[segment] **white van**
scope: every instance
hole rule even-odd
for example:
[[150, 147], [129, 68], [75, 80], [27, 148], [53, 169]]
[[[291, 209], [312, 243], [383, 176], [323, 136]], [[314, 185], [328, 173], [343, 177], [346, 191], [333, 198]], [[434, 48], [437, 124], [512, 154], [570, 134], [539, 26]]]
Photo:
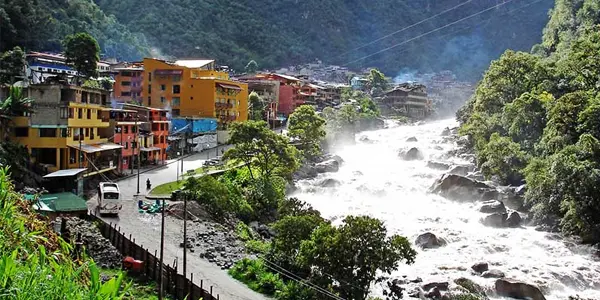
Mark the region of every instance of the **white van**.
[[101, 215], [104, 214], [118, 215], [119, 212], [122, 208], [120, 193], [119, 189], [118, 184], [109, 182], [100, 182], [98, 188], [98, 210]]

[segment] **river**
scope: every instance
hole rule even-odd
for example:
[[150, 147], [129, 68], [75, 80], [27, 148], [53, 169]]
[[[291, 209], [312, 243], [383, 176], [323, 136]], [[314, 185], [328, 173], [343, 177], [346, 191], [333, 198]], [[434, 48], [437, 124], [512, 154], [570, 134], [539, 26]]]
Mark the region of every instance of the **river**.
[[[491, 268], [500, 270], [510, 277], [541, 286], [547, 299], [565, 299], [569, 296], [577, 294], [583, 298], [600, 299], [600, 261], [592, 259], [592, 248], [575, 244], [555, 234], [537, 231], [532, 227], [505, 229], [485, 227], [478, 221], [485, 215], [477, 211], [477, 203], [458, 203], [427, 193], [434, 180], [445, 172], [426, 168], [427, 159], [439, 157], [456, 146], [451, 143], [441, 143], [441, 133], [445, 127], [454, 127], [458, 125], [455, 120], [449, 119], [417, 125], [397, 126], [375, 131], [360, 133], [357, 137], [365, 135], [371, 142], [362, 142], [333, 151], [346, 160], [338, 172], [322, 174], [317, 179], [300, 181], [298, 185], [299, 189], [294, 196], [311, 204], [327, 218], [338, 220], [347, 215], [368, 215], [384, 221], [390, 233], [396, 233], [407, 237], [413, 242], [418, 235], [429, 231], [447, 240], [449, 245], [436, 249], [418, 250], [416, 262], [411, 266], [403, 265], [392, 274], [392, 278], [406, 275], [409, 279], [419, 277], [426, 283], [436, 281], [451, 281], [460, 277], [467, 277], [484, 286], [493, 286], [495, 280], [483, 278], [471, 272], [470, 266], [478, 262], [488, 262]], [[419, 147], [426, 159], [418, 161], [404, 161], [398, 158], [398, 149], [410, 145]], [[315, 187], [315, 181], [333, 177], [341, 182], [341, 186], [325, 188]], [[414, 136], [419, 140], [415, 143], [408, 143], [406, 139]], [[452, 163], [465, 163], [457, 158], [450, 158]], [[375, 287], [375, 294], [381, 294], [381, 288]]]

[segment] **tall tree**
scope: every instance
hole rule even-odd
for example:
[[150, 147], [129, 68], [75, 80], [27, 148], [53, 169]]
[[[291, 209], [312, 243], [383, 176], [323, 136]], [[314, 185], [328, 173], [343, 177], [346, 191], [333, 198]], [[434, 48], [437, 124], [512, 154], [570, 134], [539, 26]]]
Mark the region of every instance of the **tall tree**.
[[16, 46], [11, 50], [6, 52], [0, 55], [0, 84], [13, 84], [16, 80], [16, 78], [24, 75], [25, 59], [25, 55], [21, 48]]
[[291, 138], [295, 139], [294, 143], [298, 144], [297, 148], [301, 150], [306, 158], [310, 159], [321, 154], [321, 143], [325, 137], [326, 133], [324, 128], [325, 124], [325, 120], [316, 114], [315, 109], [309, 105], [303, 105], [295, 109], [289, 118], [288, 133]]
[[256, 73], [258, 70], [258, 65], [256, 61], [254, 60], [250, 60], [246, 66], [245, 65], [245, 69], [246, 73], [251, 74], [256, 74]]
[[97, 64], [99, 60], [99, 56], [100, 48], [96, 40], [90, 34], [83, 32], [66, 36], [63, 42], [63, 46], [65, 50], [65, 55], [67, 59], [67, 63], [72, 64], [77, 72], [87, 78], [97, 76]]
[[413, 263], [417, 253], [411, 246], [409, 241], [404, 237], [397, 235], [387, 236], [387, 230], [380, 220], [366, 216], [347, 216], [340, 227], [334, 227], [326, 222], [313, 231], [310, 240], [303, 241], [300, 248], [299, 261], [307, 265], [312, 266], [313, 274], [320, 277], [326, 285], [331, 285], [342, 299], [363, 300], [367, 298], [371, 284], [376, 278], [378, 271], [388, 274], [397, 269], [400, 262], [404, 261], [409, 264]]
[[388, 83], [383, 73], [377, 69], [371, 69], [368, 78], [368, 85], [371, 90], [372, 91], [370, 91], [372, 95], [378, 95], [380, 94], [388, 88]]
[[266, 105], [264, 101], [257, 93], [253, 91], [249, 94], [248, 98], [248, 102], [250, 111], [250, 119], [252, 120], [259, 121], [264, 119]]
[[273, 175], [277, 175], [288, 178], [298, 167], [297, 151], [289, 142], [286, 138], [270, 130], [265, 121], [249, 121], [241, 123], [233, 123], [230, 128], [230, 136], [229, 143], [235, 145], [224, 154], [224, 159], [236, 159], [246, 163], [252, 177], [255, 178], [251, 167], [258, 169], [262, 177], [269, 178]]
[[2, 128], [4, 134], [3, 138], [7, 138], [8, 131], [13, 117], [17, 116], [21, 116], [25, 113], [31, 113], [33, 110], [32, 106], [33, 102], [33, 99], [24, 96], [23, 93], [22, 88], [18, 87], [10, 87], [9, 94], [7, 98], [0, 103], [0, 124]]

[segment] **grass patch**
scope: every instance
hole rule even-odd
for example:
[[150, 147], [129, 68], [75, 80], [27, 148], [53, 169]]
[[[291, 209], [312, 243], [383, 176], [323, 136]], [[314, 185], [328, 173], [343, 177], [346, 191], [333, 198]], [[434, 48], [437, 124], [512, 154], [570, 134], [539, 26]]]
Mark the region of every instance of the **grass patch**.
[[178, 182], [176, 181], [163, 184], [158, 186], [151, 190], [150, 195], [155, 195], [153, 196], [160, 195], [169, 195], [175, 190], [183, 188], [184, 184], [185, 184], [186, 180], [181, 180]]
[[245, 246], [247, 250], [253, 253], [261, 254], [265, 254], [268, 253], [271, 246], [271, 242], [264, 241], [260, 240], [250, 240], [245, 243]]
[[201, 174], [206, 173], [211, 171], [223, 169], [223, 166], [208, 166], [206, 167], [201, 167], [191, 171], [186, 171], [188, 172], [184, 173], [183, 177], [187, 177]]

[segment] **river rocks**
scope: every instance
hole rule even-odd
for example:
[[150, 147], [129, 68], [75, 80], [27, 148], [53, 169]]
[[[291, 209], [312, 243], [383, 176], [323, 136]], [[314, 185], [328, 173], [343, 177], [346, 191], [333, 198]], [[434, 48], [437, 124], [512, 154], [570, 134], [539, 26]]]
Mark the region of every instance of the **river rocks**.
[[483, 294], [485, 294], [484, 288], [471, 280], [463, 277], [460, 278], [456, 279], [455, 278], [454, 283], [461, 287], [465, 289], [470, 293]]
[[427, 167], [437, 170], [448, 170], [450, 167], [450, 165], [446, 163], [442, 162], [434, 161], [428, 161], [427, 163]]
[[484, 183], [461, 176], [452, 174], [446, 174], [436, 180], [430, 189], [430, 192], [438, 194], [450, 200], [464, 201], [489, 200], [491, 196], [497, 193], [495, 189]]
[[506, 209], [503, 203], [503, 202], [495, 200], [488, 200], [490, 201], [486, 201], [480, 206], [479, 211], [483, 213], [506, 213]]
[[522, 219], [519, 213], [517, 212], [511, 212], [509, 216], [506, 221], [506, 226], [511, 227], [517, 227], [521, 225]]
[[422, 248], [423, 249], [429, 249], [441, 247], [446, 245], [447, 243], [443, 238], [439, 238], [434, 234], [430, 232], [426, 232], [418, 236], [415, 241], [415, 245]]
[[341, 182], [335, 179], [331, 178], [326, 178], [316, 183], [317, 186], [324, 187], [336, 187], [341, 185]]
[[457, 166], [453, 166], [448, 173], [462, 176], [466, 176], [475, 169], [475, 167], [471, 165], [455, 165]]
[[479, 262], [471, 266], [471, 270], [472, 269], [476, 272], [480, 274], [488, 270], [488, 263], [484, 262]]
[[525, 211], [524, 199], [524, 195], [526, 191], [526, 185], [523, 185], [516, 187], [513, 186], [503, 187], [498, 188], [502, 191], [502, 200], [506, 206], [514, 210], [519, 211]]
[[432, 283], [428, 283], [422, 286], [423, 290], [428, 291], [434, 288], [444, 291], [448, 290], [449, 286], [449, 283], [447, 282], [430, 282]]
[[[192, 254], [198, 252], [199, 257], [204, 259], [216, 265], [222, 269], [228, 269], [237, 261], [248, 256], [243, 242], [239, 240], [234, 232], [229, 230], [217, 223], [200, 220], [199, 222], [195, 222], [193, 226], [188, 226], [189, 245], [193, 245], [189, 249]], [[263, 225], [252, 221], [249, 225], [253, 233]], [[258, 234], [253, 234], [253, 236], [258, 236]]]
[[329, 159], [329, 160], [324, 161], [315, 165], [315, 170], [319, 173], [333, 172], [337, 172], [339, 169], [339, 164], [337, 160], [333, 159]]
[[494, 213], [489, 215], [482, 219], [482, 223], [486, 226], [500, 228], [505, 226], [506, 221], [508, 217], [508, 213]]
[[452, 133], [450, 129], [450, 128], [447, 127], [442, 131], [441, 136], [450, 136]]
[[418, 139], [417, 138], [413, 136], [414, 137], [410, 137], [405, 141], [408, 142], [418, 142]]
[[495, 289], [496, 293], [500, 296], [513, 298], [518, 299], [545, 300], [546, 299], [538, 287], [530, 284], [510, 279], [503, 278], [496, 280], [495, 285]]
[[505, 275], [502, 271], [495, 269], [490, 269], [490, 270], [483, 272], [481, 276], [485, 278], [501, 278], [505, 277]]
[[401, 150], [399, 153], [399, 157], [403, 159], [408, 161], [415, 160], [422, 160], [424, 157], [422, 153], [418, 148], [414, 147], [411, 148], [407, 150]]
[[316, 177], [318, 175], [318, 171], [316, 169], [314, 165], [309, 165], [305, 164], [300, 167], [294, 174], [294, 178], [297, 180], [308, 179]]
[[363, 135], [359, 137], [359, 141], [365, 143], [369, 144], [373, 144], [374, 142], [374, 141], [370, 139], [365, 135]]

